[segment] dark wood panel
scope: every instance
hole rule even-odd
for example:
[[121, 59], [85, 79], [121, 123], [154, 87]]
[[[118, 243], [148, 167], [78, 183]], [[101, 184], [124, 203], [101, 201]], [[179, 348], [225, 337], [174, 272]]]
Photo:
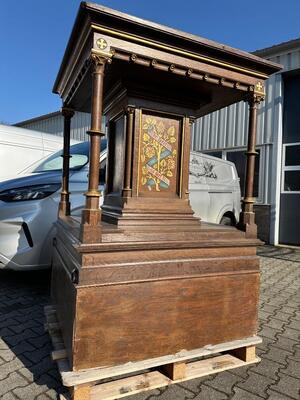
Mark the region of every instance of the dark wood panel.
[[123, 283], [145, 281], [155, 281], [163, 279], [181, 279], [203, 277], [203, 276], [232, 275], [238, 273], [248, 274], [255, 272], [258, 268], [258, 260], [248, 260], [247, 266], [242, 258], [240, 261], [227, 259], [229, 260], [219, 260], [211, 265], [206, 261], [174, 262], [167, 264], [146, 264], [117, 267], [87, 268], [80, 274], [80, 285], [91, 285], [98, 284], [107, 285], [119, 283]]
[[74, 369], [79, 369], [113, 365], [155, 357], [178, 352], [184, 349], [188, 350], [204, 346], [247, 337], [255, 334], [256, 330], [257, 307], [259, 280], [259, 274], [200, 278], [191, 280], [151, 282], [123, 285], [84, 288], [78, 289], [78, 304], [74, 356]]
[[[170, 259], [177, 260], [184, 260], [191, 257], [191, 249], [176, 249], [160, 250], [154, 250], [147, 252], [143, 250], [128, 251], [124, 254], [123, 252], [103, 252], [99, 253], [95, 252], [85, 253], [82, 254], [82, 261], [84, 266], [96, 266], [120, 265], [130, 263], [138, 263], [143, 260], [160, 261], [169, 261]], [[229, 257], [252, 257], [256, 255], [256, 247], [228, 247], [226, 248], [198, 248], [192, 249], [194, 259], [213, 258], [221, 259]]]
[[51, 294], [52, 305], [55, 307], [63, 338], [70, 362], [72, 362], [73, 354], [73, 327], [75, 319], [76, 290], [72, 282], [71, 282], [67, 267], [64, 266], [64, 261], [54, 246], [53, 251], [52, 271]]

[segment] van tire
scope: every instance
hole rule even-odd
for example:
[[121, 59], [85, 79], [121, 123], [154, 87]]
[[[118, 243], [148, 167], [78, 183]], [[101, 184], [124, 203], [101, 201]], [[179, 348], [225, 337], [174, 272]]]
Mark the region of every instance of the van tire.
[[228, 216], [223, 216], [221, 219], [220, 223], [221, 225], [232, 226], [234, 225], [232, 219]]

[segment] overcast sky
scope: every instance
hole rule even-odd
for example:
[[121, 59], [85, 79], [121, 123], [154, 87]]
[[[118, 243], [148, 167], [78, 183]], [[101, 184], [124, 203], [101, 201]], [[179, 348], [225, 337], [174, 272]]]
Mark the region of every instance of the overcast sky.
[[[76, 0], [18, 0], [12, 1], [0, 0], [0, 105], [0, 122], [13, 123], [58, 110], [61, 105], [60, 98], [52, 93], [52, 88], [80, 2]], [[242, 0], [135, 0], [102, 0], [100, 4], [147, 19], [157, 22], [248, 51], [252, 51], [300, 37], [300, 0], [254, 0], [250, 1]]]

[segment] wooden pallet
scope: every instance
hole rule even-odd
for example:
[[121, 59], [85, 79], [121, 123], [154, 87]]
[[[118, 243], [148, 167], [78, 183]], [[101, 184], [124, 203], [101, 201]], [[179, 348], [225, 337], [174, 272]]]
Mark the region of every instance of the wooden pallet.
[[261, 342], [260, 338], [256, 336], [216, 345], [209, 345], [202, 348], [189, 351], [184, 350], [176, 354], [135, 362], [130, 362], [126, 364], [113, 367], [97, 368], [71, 372], [54, 308], [46, 305], [45, 309], [46, 321], [45, 328], [49, 333], [53, 346], [52, 358], [57, 364], [61, 377], [63, 385], [69, 389], [70, 396], [61, 395], [60, 399], [65, 400], [69, 397], [73, 400], [112, 400], [192, 379], [259, 362], [260, 360], [255, 353], [255, 346]]

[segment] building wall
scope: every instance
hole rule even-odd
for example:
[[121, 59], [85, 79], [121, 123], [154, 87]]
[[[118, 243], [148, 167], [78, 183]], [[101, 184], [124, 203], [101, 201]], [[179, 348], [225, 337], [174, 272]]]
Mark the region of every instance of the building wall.
[[[60, 136], [63, 136], [63, 116], [58, 112], [47, 115], [43, 118], [38, 118], [31, 120], [25, 121], [15, 125], [25, 128], [44, 132]], [[76, 112], [71, 120], [71, 138], [76, 140], [83, 141], [89, 140], [86, 131], [90, 129], [90, 113]]]
[[[260, 219], [263, 225], [268, 224], [270, 228], [268, 234], [264, 233], [264, 241], [268, 236], [268, 241], [278, 244], [280, 188], [281, 170], [282, 136], [283, 102], [283, 84], [281, 72], [271, 76], [266, 83], [266, 99], [259, 107], [258, 113], [257, 132], [257, 146], [260, 150], [259, 193], [257, 200], [257, 205], [270, 205], [270, 210], [268, 220]], [[197, 120], [194, 125], [192, 135], [192, 149], [198, 151], [204, 151], [238, 149], [245, 149], [247, 145], [248, 115], [248, 105], [244, 102], [240, 102], [208, 115]], [[272, 61], [276, 62], [283, 65], [282, 73], [300, 68], [300, 47], [298, 43], [298, 47], [265, 57]], [[223, 151], [223, 158], [226, 158], [226, 151]], [[265, 211], [262, 215], [266, 215]]]

